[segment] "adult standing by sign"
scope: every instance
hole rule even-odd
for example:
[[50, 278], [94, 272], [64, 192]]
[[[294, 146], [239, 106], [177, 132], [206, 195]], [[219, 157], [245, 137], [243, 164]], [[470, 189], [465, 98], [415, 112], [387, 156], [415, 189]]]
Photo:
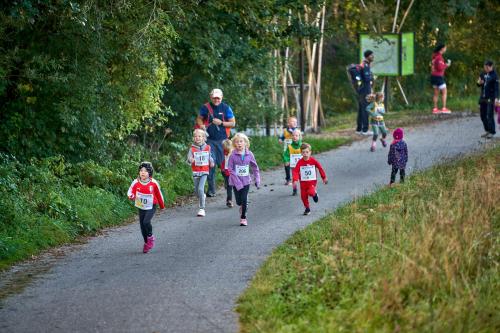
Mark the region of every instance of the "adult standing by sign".
[[480, 115], [485, 131], [482, 137], [490, 139], [495, 135], [496, 131], [495, 132], [494, 110], [495, 104], [499, 102], [499, 79], [494, 67], [493, 61], [487, 60], [484, 64], [483, 71], [478, 78], [477, 85], [481, 88], [481, 92], [479, 100], [480, 110]]
[[208, 188], [207, 197], [214, 197], [216, 192], [215, 179], [215, 175], [216, 167], [219, 167], [224, 159], [224, 155], [222, 141], [230, 137], [230, 128], [235, 127], [235, 120], [233, 112], [231, 108], [228, 104], [222, 102], [223, 96], [222, 90], [215, 88], [210, 93], [210, 102], [206, 103], [200, 108], [199, 115], [197, 119], [197, 127], [205, 129], [208, 135], [207, 142], [210, 145], [213, 156], [215, 162], [215, 166], [210, 168], [210, 172], [208, 178]]
[[358, 86], [358, 109], [357, 124], [356, 133], [364, 135], [371, 135], [372, 133], [368, 132], [369, 123], [368, 120], [368, 113], [366, 109], [369, 103], [367, 102], [366, 97], [372, 93], [373, 77], [370, 66], [374, 59], [374, 53], [370, 50], [366, 50], [364, 53], [364, 58], [360, 66]]
[[[446, 63], [445, 63], [443, 55], [446, 51], [446, 46], [443, 44], [438, 44], [435, 48], [433, 52], [431, 66], [432, 67], [431, 74], [431, 83], [434, 89], [433, 102], [434, 105], [433, 110], [433, 114], [444, 113], [448, 114], [452, 112], [446, 108], [447, 94], [447, 87], [444, 79], [445, 71], [451, 64], [451, 60], [448, 59]], [[442, 109], [438, 109], [438, 100], [440, 91], [441, 91], [442, 103]]]

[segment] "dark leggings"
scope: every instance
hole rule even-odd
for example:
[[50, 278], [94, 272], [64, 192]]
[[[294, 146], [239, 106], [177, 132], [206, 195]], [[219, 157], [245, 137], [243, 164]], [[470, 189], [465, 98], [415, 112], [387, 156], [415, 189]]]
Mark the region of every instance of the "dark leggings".
[[400, 182], [403, 183], [404, 183], [405, 174], [405, 170], [404, 168], [398, 169], [398, 168], [393, 166], [392, 168], [390, 182], [391, 184], [395, 182], [395, 178], [398, 171], [399, 169], [400, 173]]
[[234, 186], [229, 185], [229, 176], [227, 176], [224, 174], [222, 174], [222, 175], [224, 179], [224, 184], [227, 194], [226, 201], [232, 201], [232, 187]]
[[287, 183], [289, 181], [291, 181], [291, 170], [290, 165], [285, 165], [285, 169], [286, 179]]
[[246, 185], [238, 191], [234, 186], [234, 190], [236, 202], [238, 206], [241, 206], [241, 217], [242, 219], [246, 219], [246, 215], [248, 203], [247, 202], [250, 185]]
[[156, 205], [153, 205], [153, 208], [149, 210], [145, 210], [139, 209], [139, 219], [141, 231], [145, 243], [147, 242], [147, 238], [152, 236], [152, 226], [151, 221], [155, 213], [156, 209]]

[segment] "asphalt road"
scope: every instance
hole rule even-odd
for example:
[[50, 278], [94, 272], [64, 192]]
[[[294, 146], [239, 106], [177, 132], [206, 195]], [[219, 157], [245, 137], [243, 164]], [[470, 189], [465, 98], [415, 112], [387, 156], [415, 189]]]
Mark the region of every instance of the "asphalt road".
[[[250, 195], [249, 227], [239, 227], [238, 208], [226, 208], [223, 192], [219, 191], [217, 198], [208, 200], [206, 218], [196, 218], [197, 207], [187, 206], [167, 210], [153, 219], [153, 230], [157, 240], [155, 249], [147, 255], [142, 253], [142, 241], [138, 224], [132, 224], [110, 230], [73, 249], [61, 258], [41, 261], [45, 268], [22, 290], [3, 299], [0, 306], [0, 332], [236, 332], [238, 328], [237, 316], [234, 311], [235, 301], [261, 264], [274, 248], [293, 233], [321, 217], [341, 204], [389, 182], [390, 169], [387, 162], [388, 147], [384, 149], [379, 144], [376, 153], [369, 152], [370, 138], [327, 153], [316, 155], [326, 170], [330, 184], [318, 184], [320, 200], [318, 204], [311, 203], [312, 214], [304, 217], [300, 196], [291, 197], [291, 188], [283, 185], [284, 173], [283, 169], [263, 173], [263, 185], [259, 191], [253, 188]], [[404, 135], [409, 148], [408, 173], [486, 146], [478, 137], [483, 132], [480, 120], [475, 117], [441, 122], [409, 130]], [[29, 271], [26, 265], [0, 277], [0, 288], [15, 288], [15, 283], [4, 281], [15, 276], [16, 270]]]

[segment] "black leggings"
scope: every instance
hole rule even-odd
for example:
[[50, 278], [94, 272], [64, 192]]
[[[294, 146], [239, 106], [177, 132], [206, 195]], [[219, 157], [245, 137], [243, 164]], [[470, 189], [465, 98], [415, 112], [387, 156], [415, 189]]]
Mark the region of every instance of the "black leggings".
[[291, 181], [291, 170], [290, 165], [285, 165], [285, 169], [286, 179], [287, 183], [289, 181]]
[[395, 178], [398, 171], [399, 170], [400, 172], [400, 182], [403, 183], [404, 183], [405, 174], [405, 170], [404, 168], [400, 169], [397, 169], [399, 168], [393, 166], [392, 168], [390, 182], [391, 184], [395, 182]]
[[229, 176], [227, 176], [224, 174], [222, 174], [222, 175], [224, 179], [224, 184], [226, 191], [227, 195], [226, 197], [226, 201], [232, 201], [232, 190], [233, 186], [229, 185]]
[[153, 205], [153, 208], [149, 210], [145, 210], [139, 209], [139, 219], [141, 231], [145, 243], [147, 242], [147, 238], [152, 236], [152, 226], [151, 221], [155, 213], [156, 209], [156, 205]]
[[238, 191], [234, 186], [234, 190], [236, 202], [238, 206], [241, 206], [241, 217], [242, 219], [246, 219], [246, 215], [248, 203], [248, 194], [250, 186], [251, 185], [247, 185]]

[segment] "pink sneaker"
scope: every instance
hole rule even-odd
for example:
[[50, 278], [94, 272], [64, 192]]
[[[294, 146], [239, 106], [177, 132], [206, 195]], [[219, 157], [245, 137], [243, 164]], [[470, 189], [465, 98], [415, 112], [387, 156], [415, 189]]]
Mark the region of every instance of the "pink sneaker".
[[144, 243], [143, 249], [143, 253], [148, 253], [150, 249], [147, 243]]
[[240, 219], [240, 226], [247, 226], [248, 222], [247, 223], [247, 219]]
[[155, 240], [154, 236], [151, 236], [147, 238], [147, 242], [146, 245], [147, 245], [149, 249], [147, 250], [149, 250], [153, 249], [155, 244], [154, 245]]
[[436, 107], [434, 109], [433, 107], [432, 113], [434, 114], [438, 114], [442, 112]]
[[442, 113], [446, 114], [450, 114], [451, 112], [452, 111], [446, 108], [443, 108], [439, 111]]
[[387, 147], [387, 143], [385, 139], [381, 139], [381, 142], [383, 147]]

